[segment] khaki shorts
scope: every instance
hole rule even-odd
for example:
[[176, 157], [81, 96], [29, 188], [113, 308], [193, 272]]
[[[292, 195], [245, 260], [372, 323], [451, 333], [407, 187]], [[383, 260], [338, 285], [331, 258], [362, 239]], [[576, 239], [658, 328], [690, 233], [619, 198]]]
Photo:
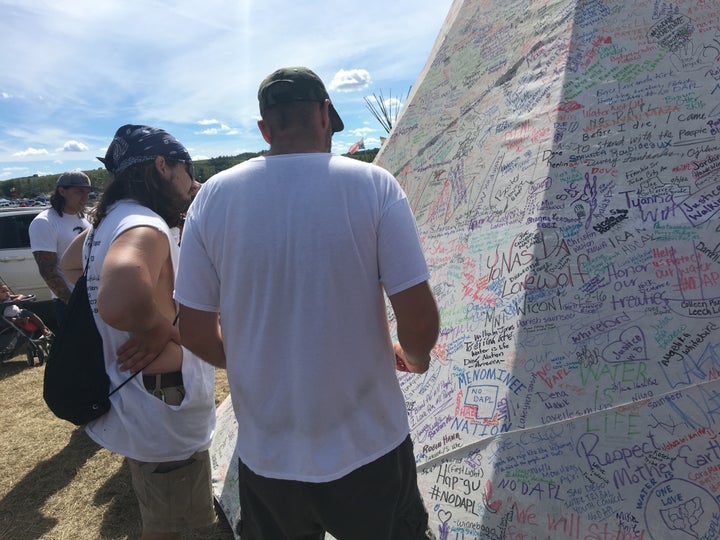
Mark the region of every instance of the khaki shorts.
[[209, 450], [194, 453], [188, 460], [159, 463], [141, 462], [127, 457], [131, 474], [133, 486], [139, 503], [144, 531], [169, 532], [179, 532], [191, 529], [199, 529], [212, 526], [216, 519], [213, 502]]

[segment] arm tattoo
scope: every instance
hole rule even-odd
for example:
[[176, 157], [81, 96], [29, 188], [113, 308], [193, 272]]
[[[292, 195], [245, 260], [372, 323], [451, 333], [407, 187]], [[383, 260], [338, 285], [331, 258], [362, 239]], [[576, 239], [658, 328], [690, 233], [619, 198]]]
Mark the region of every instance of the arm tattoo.
[[59, 267], [59, 262], [56, 252], [35, 251], [33, 255], [36, 261], [40, 275], [54, 294], [66, 304], [69, 300], [71, 292], [64, 279]]

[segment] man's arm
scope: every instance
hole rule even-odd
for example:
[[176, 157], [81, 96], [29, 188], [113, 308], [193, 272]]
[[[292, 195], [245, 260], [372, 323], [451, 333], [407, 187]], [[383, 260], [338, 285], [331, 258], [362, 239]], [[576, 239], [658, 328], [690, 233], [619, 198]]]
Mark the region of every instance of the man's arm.
[[60, 271], [58, 254], [54, 252], [40, 251], [34, 251], [33, 254], [38, 267], [39, 273], [50, 289], [60, 300], [67, 304], [69, 300], [71, 293]]
[[60, 267], [65, 277], [73, 283], [76, 283], [79, 278], [82, 274], [84, 270], [84, 266], [82, 258], [82, 252], [83, 246], [87, 233], [87, 228], [73, 240], [62, 256], [60, 262]]
[[434, 298], [427, 282], [423, 282], [389, 297], [397, 322], [397, 332], [398, 340], [402, 350], [395, 349], [397, 353], [405, 363], [409, 371], [415, 373], [423, 373], [428, 370], [430, 359], [430, 353], [437, 340], [439, 333], [439, 314]]
[[183, 345], [199, 357], [211, 365], [221, 368], [226, 368], [226, 359], [218, 313], [198, 310], [180, 304], [179, 313], [179, 328]]
[[[98, 294], [98, 311], [104, 321], [112, 327], [129, 332], [131, 338], [118, 351], [118, 360], [122, 369], [140, 370], [144, 368], [162, 352], [170, 341], [181, 343], [178, 330], [161, 310], [156, 301], [155, 295], [162, 268], [169, 256], [169, 245], [166, 237], [162, 232], [150, 227], [137, 227], [128, 230], [115, 239], [109, 249], [103, 263]], [[172, 291], [168, 289], [170, 303]]]

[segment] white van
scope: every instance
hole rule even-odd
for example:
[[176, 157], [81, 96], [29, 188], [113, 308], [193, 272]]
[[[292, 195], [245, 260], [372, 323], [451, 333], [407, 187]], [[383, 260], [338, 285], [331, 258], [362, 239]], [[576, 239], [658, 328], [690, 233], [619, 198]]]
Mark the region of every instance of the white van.
[[54, 325], [54, 313], [51, 300], [51, 292], [40, 275], [34, 258], [30, 249], [30, 243], [28, 229], [31, 222], [41, 211], [46, 210], [47, 206], [0, 208], [0, 276], [14, 294], [35, 295], [36, 300], [31, 307], [52, 329]]

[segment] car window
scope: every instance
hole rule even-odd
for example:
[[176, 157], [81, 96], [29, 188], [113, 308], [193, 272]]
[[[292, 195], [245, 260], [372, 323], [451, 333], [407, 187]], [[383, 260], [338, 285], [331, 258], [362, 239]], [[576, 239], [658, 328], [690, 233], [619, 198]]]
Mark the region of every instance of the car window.
[[26, 213], [28, 214], [8, 215], [0, 215], [0, 249], [13, 249], [30, 248], [30, 243], [28, 229], [31, 221], [36, 217], [36, 213]]

